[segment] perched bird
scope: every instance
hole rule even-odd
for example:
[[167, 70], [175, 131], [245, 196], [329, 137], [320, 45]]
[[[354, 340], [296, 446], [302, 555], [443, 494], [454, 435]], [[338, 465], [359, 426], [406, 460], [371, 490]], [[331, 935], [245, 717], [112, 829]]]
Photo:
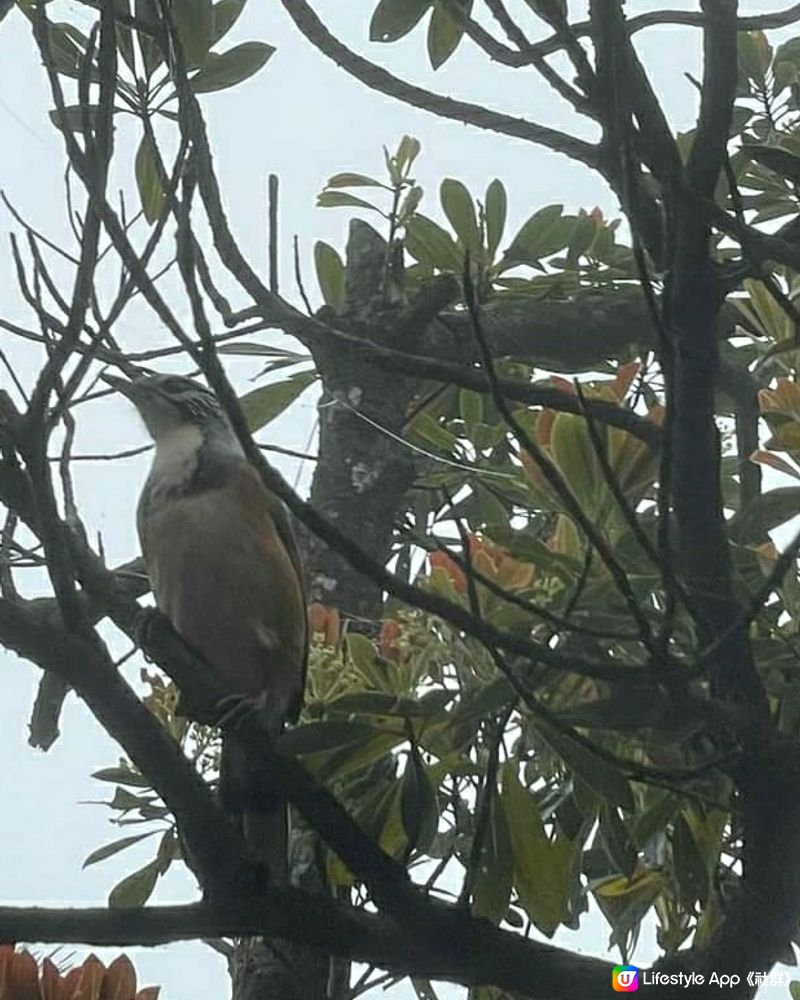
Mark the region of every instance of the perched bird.
[[[160, 374], [129, 381], [104, 375], [106, 381], [133, 402], [155, 444], [155, 457], [137, 507], [138, 532], [156, 603], [178, 632], [215, 670], [230, 695], [256, 699], [274, 737], [299, 714], [304, 690], [307, 653], [307, 618], [299, 557], [287, 509], [265, 486], [246, 458], [224, 411], [212, 391], [189, 378]], [[233, 732], [224, 733], [220, 765], [220, 796], [223, 807], [241, 818], [243, 834], [254, 859], [267, 863], [273, 881], [286, 881], [288, 866], [288, 821], [286, 805], [270, 793], [260, 761], [251, 758]]]

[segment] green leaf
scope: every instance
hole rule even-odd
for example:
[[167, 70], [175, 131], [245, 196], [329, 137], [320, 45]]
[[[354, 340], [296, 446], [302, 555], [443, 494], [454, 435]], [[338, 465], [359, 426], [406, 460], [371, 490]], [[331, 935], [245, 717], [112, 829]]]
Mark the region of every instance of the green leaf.
[[[398, 219], [401, 224], [405, 224], [414, 214], [423, 197], [423, 189], [417, 185], [413, 185], [408, 191], [398, 211]], [[408, 275], [408, 270], [405, 274]]]
[[385, 716], [397, 716], [403, 718], [432, 718], [438, 716], [449, 701], [456, 695], [452, 692], [434, 690], [427, 694], [437, 696], [433, 698], [426, 696], [419, 700], [384, 692], [370, 691], [361, 691], [344, 695], [328, 703], [328, 711]]
[[160, 862], [156, 859], [125, 878], [112, 889], [108, 898], [109, 907], [115, 909], [141, 907], [148, 901], [155, 887], [159, 874]]
[[106, 859], [123, 850], [149, 837], [155, 835], [158, 831], [154, 830], [146, 833], [128, 836], [109, 843], [95, 850], [88, 855], [84, 861], [82, 867], [85, 868]]
[[619, 814], [617, 808], [606, 803], [601, 809], [600, 818], [600, 832], [608, 857], [618, 872], [630, 878], [634, 873], [637, 863], [637, 851], [630, 832]]
[[284, 381], [271, 383], [251, 391], [239, 399], [250, 430], [253, 432], [261, 429], [270, 423], [289, 407], [316, 378], [316, 371], [297, 372]]
[[96, 126], [98, 105], [70, 105], [64, 107], [62, 111], [56, 108], [49, 111], [49, 116], [57, 128], [74, 132], [83, 133], [84, 129], [84, 118], [88, 121], [90, 129]]
[[478, 861], [478, 870], [475, 874], [473, 897], [473, 911], [476, 916], [482, 916], [497, 924], [504, 918], [508, 908], [513, 881], [513, 864], [507, 819], [503, 802], [493, 788], [488, 826]]
[[780, 147], [748, 143], [743, 146], [744, 152], [757, 162], [794, 183], [800, 183], [800, 157]]
[[691, 831], [683, 815], [679, 815], [675, 822], [670, 840], [672, 848], [674, 870], [682, 901], [685, 906], [691, 906], [696, 899], [704, 900], [708, 893], [708, 871]]
[[562, 836], [551, 842], [545, 832], [538, 804], [534, 795], [522, 786], [519, 780], [516, 761], [509, 761], [503, 766], [502, 793], [513, 856], [514, 881], [520, 901], [536, 927], [550, 937], [566, 916], [569, 898], [573, 848], [571, 842]]
[[155, 800], [153, 795], [136, 795], [124, 788], [116, 787], [113, 798], [109, 804], [112, 809], [119, 811], [125, 812], [133, 810], [140, 810], [144, 807], [153, 803]]
[[302, 755], [331, 751], [356, 744], [361, 744], [377, 735], [383, 735], [380, 730], [365, 723], [344, 721], [322, 720], [297, 727], [282, 734], [275, 744], [283, 754]]
[[393, 42], [404, 36], [413, 29], [431, 5], [432, 0], [380, 0], [370, 21], [369, 34], [370, 41], [385, 42]]
[[381, 211], [378, 207], [370, 203], [365, 200], [346, 192], [324, 190], [317, 196], [317, 207], [357, 207], [379, 212]]
[[479, 722], [507, 707], [510, 700], [515, 697], [513, 690], [507, 677], [501, 676], [476, 689], [465, 692], [455, 709], [450, 714], [450, 728], [459, 733], [459, 737], [464, 743], [476, 729]]
[[509, 524], [510, 512], [493, 492], [487, 489], [479, 483], [476, 489], [476, 495], [478, 499], [478, 508], [483, 523], [487, 526], [495, 526], [501, 529]]
[[75, 78], [79, 77], [87, 42], [87, 38], [67, 23], [53, 23], [46, 27], [46, 34], [53, 66], [57, 72]]
[[664, 832], [680, 807], [680, 800], [674, 795], [668, 792], [661, 794], [644, 812], [639, 812], [634, 821], [633, 832], [636, 841], [641, 848], [645, 848], [652, 838]]
[[484, 209], [485, 214], [486, 237], [489, 260], [492, 261], [499, 246], [505, 227], [507, 212], [507, 201], [505, 189], [500, 179], [495, 179], [487, 186]]
[[191, 69], [205, 64], [212, 42], [212, 35], [214, 16], [211, 0], [172, 0], [171, 9], [179, 41], [187, 67]]
[[428, 412], [422, 411], [407, 429], [408, 434], [412, 433], [434, 448], [448, 455], [452, 455], [457, 445], [457, 437], [440, 424]]
[[795, 516], [800, 510], [800, 487], [780, 487], [764, 492], [746, 504], [727, 524], [731, 537], [741, 544], [757, 543], [762, 540], [765, 532], [770, 532]]
[[628, 812], [634, 812], [635, 805], [629, 783], [624, 774], [615, 766], [566, 734], [562, 733], [543, 721], [537, 721], [537, 729], [543, 738], [551, 748], [576, 775], [608, 801], [619, 805]]
[[[163, 54], [155, 39], [143, 32], [136, 32], [147, 79], [151, 77], [153, 73], [164, 60]], [[159, 14], [156, 0], [135, 0], [134, 8], [136, 19], [145, 24], [152, 25], [156, 30], [160, 23]]]
[[338, 252], [331, 246], [323, 241], [316, 241], [314, 248], [314, 260], [318, 283], [324, 300], [327, 305], [338, 311], [343, 307], [345, 292], [345, 266]]
[[320, 781], [328, 784], [332, 781], [360, 771], [377, 761], [386, 758], [405, 737], [402, 732], [383, 731], [369, 739], [348, 744], [310, 759], [321, 762], [317, 772]]
[[368, 176], [356, 173], [348, 172], [342, 172], [329, 178], [324, 188], [337, 188], [355, 186], [383, 186], [380, 181]]
[[[463, 20], [453, 16], [441, 3], [436, 3], [429, 24], [427, 38], [427, 48], [431, 66], [435, 70], [442, 66], [455, 51], [463, 37], [465, 28]], [[473, 0], [454, 0], [465, 7], [465, 17], [470, 15]]]
[[544, 207], [533, 214], [523, 225], [514, 238], [511, 245], [505, 255], [504, 260], [519, 261], [537, 260], [551, 255], [567, 246], [575, 221], [563, 217], [563, 205], [551, 205]]
[[152, 225], [159, 217], [165, 201], [165, 193], [158, 166], [157, 153], [149, 136], [146, 132], [142, 138], [135, 157], [135, 175], [143, 212], [147, 222]]
[[550, 438], [550, 446], [553, 461], [558, 468], [574, 496], [586, 508], [588, 513], [595, 514], [598, 503], [598, 493], [601, 497], [605, 494], [604, 483], [598, 460], [583, 418], [572, 414], [558, 413], [553, 421]]
[[749, 79], [755, 80], [759, 85], [763, 87], [768, 69], [772, 61], [773, 51], [763, 31], [750, 31], [737, 34], [738, 62], [739, 70]]
[[220, 344], [217, 349], [218, 353], [247, 356], [269, 357], [287, 360], [293, 363], [309, 362], [312, 358], [308, 354], [290, 351], [253, 342], [238, 341], [226, 344]]
[[658, 871], [645, 871], [630, 880], [623, 876], [614, 876], [589, 884], [595, 900], [604, 916], [613, 928], [611, 943], [625, 947], [630, 933], [634, 933], [644, 917], [664, 888], [664, 876]]
[[132, 32], [130, 28], [120, 23], [119, 15], [131, 15], [130, 0], [113, 0], [114, 11], [117, 18], [116, 27], [116, 38], [118, 51], [126, 66], [131, 73], [135, 73], [135, 62]]
[[595, 220], [589, 214], [581, 213], [575, 223], [569, 238], [567, 260], [568, 265], [574, 268], [578, 263], [580, 257], [589, 250], [594, 238], [597, 228]]
[[174, 831], [170, 828], [163, 833], [157, 852], [156, 860], [159, 870], [159, 875], [163, 875], [169, 868], [173, 861], [182, 857], [181, 853], [180, 842]]
[[213, 22], [211, 32], [211, 45], [215, 44], [221, 40], [235, 24], [243, 10], [247, 0], [220, 0], [213, 7]]
[[800, 1000], [800, 981], [792, 981], [789, 985], [790, 995], [793, 1000]]
[[346, 644], [348, 655], [356, 666], [363, 672], [368, 672], [376, 658], [377, 654], [375, 647], [371, 641], [365, 636], [356, 632], [349, 632], [346, 639]]
[[194, 93], [204, 93], [222, 90], [235, 85], [255, 74], [269, 59], [275, 51], [274, 47], [263, 42], [253, 41], [240, 44], [222, 54], [210, 52], [204, 67], [190, 80]]
[[459, 412], [461, 419], [469, 430], [484, 421], [484, 402], [481, 394], [467, 389], [461, 389], [459, 392]]
[[108, 782], [136, 787], [151, 788], [151, 784], [148, 779], [143, 776], [139, 772], [133, 771], [126, 767], [114, 767], [110, 768], [105, 768], [93, 773], [92, 777], [99, 780]]
[[776, 51], [772, 68], [774, 80], [772, 93], [776, 95], [784, 89], [797, 82], [800, 71], [800, 38], [793, 38], [780, 45]]
[[650, 690], [624, 690], [627, 686], [622, 680], [619, 685], [614, 686], [609, 697], [594, 698], [584, 702], [576, 702], [563, 712], [558, 712], [558, 718], [568, 725], [583, 728], [623, 731], [640, 730], [644, 728], [653, 728], [664, 732], [685, 730], [687, 718], [666, 701], [653, 698]]
[[405, 225], [405, 245], [411, 255], [416, 259], [439, 270], [460, 272], [463, 266], [463, 255], [450, 235], [434, 221], [421, 214], [415, 214]]
[[477, 252], [480, 244], [479, 231], [474, 203], [470, 194], [464, 184], [457, 180], [448, 178], [443, 181], [440, 188], [440, 200], [444, 212], [464, 248], [468, 250], [473, 257]]
[[399, 144], [394, 158], [398, 169], [402, 176], [406, 176], [414, 162], [420, 151], [421, 147], [419, 140], [414, 137], [408, 135], [404, 135]]
[[438, 809], [435, 791], [427, 772], [417, 752], [410, 752], [402, 780], [401, 795], [401, 817], [410, 848], [426, 852], [438, 830]]

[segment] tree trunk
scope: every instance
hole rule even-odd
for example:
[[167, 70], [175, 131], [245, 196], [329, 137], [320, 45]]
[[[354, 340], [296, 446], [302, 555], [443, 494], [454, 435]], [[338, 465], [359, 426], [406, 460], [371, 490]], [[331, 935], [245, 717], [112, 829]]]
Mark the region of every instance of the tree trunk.
[[[364, 358], [314, 344], [314, 356], [324, 389], [319, 405], [319, 453], [311, 490], [311, 501], [321, 513], [383, 564], [389, 560], [394, 525], [407, 504], [407, 495], [416, 473], [409, 449], [399, 441], [410, 401], [415, 394], [413, 380], [389, 377]], [[233, 1000], [344, 1000], [349, 984], [349, 963], [328, 961], [324, 955], [284, 942], [249, 940], [239, 943], [230, 961]], [[345, 312], [336, 317], [336, 325], [357, 337], [391, 345], [403, 305], [388, 302], [384, 289], [387, 260], [387, 244], [372, 228], [361, 222], [353, 221], [347, 251]], [[309, 599], [334, 607], [358, 629], [368, 631], [381, 614], [382, 595], [377, 585], [362, 576], [314, 536], [302, 534]], [[317, 865], [307, 866], [308, 851], [304, 850], [303, 872], [294, 878], [311, 891], [325, 892], [324, 874]]]

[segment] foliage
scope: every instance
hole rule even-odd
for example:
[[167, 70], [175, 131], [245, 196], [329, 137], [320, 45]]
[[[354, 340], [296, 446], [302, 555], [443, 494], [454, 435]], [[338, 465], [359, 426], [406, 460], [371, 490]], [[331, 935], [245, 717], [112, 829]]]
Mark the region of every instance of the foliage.
[[[606, 221], [600, 208], [565, 215], [563, 205], [549, 205], [535, 211], [509, 240], [505, 233], [509, 199], [504, 186], [497, 177], [489, 183], [482, 197], [474, 197], [460, 180], [446, 177], [439, 188], [439, 206], [449, 229], [418, 210], [425, 192], [408, 173], [421, 150], [418, 140], [404, 136], [393, 157], [384, 149], [388, 183], [349, 170], [330, 177], [318, 198], [320, 208], [355, 208], [378, 214], [388, 222], [387, 239], [390, 245], [399, 234], [410, 260], [403, 277], [410, 296], [437, 274], [453, 273], [460, 278], [465, 255], [469, 255], [475, 284], [482, 300], [494, 295], [566, 296], [582, 289], [608, 289], [630, 283], [635, 277], [631, 250], [615, 241], [620, 220]], [[316, 258], [317, 276], [326, 304], [341, 308], [343, 263], [335, 249], [320, 241]], [[386, 192], [381, 203], [369, 199], [368, 194], [356, 196], [346, 188], [368, 188]], [[498, 252], [504, 237], [508, 245], [504, 252]]]
[[[135, 175], [145, 219], [152, 226], [161, 215], [165, 205], [166, 171], [154, 139], [153, 120], [175, 120], [177, 94], [154, 0], [137, 1], [115, 0], [116, 16], [131, 19], [135, 12], [136, 28], [122, 22], [117, 24], [117, 41], [120, 60], [115, 86], [117, 102], [115, 114], [132, 113], [142, 123], [142, 137], [136, 155]], [[213, 49], [235, 25], [245, 6], [245, 0], [180, 0], [172, 6], [172, 14], [193, 89], [197, 94], [219, 91], [238, 85], [260, 70], [274, 52], [274, 47], [260, 41], [247, 41], [219, 53]], [[47, 25], [48, 42], [58, 74], [76, 79], [87, 72], [96, 80], [100, 73], [94, 41], [70, 22], [57, 22]], [[60, 128], [82, 133], [92, 122], [96, 107], [77, 104], [50, 111], [51, 120]], [[31, 19], [35, 18], [32, 5], [20, 3], [20, 9]]]
[[[390, 603], [376, 640], [342, 629], [337, 610], [314, 604], [310, 614], [315, 637], [306, 706], [301, 724], [280, 739], [283, 750], [297, 754], [387, 852], [413, 865], [448, 872], [442, 892], [452, 892], [455, 870], [473, 882], [473, 909], [495, 922], [530, 923], [548, 937], [561, 925], [576, 928], [592, 897], [610, 925], [612, 944], [628, 957], [647, 913], [655, 913], [660, 944], [670, 952], [710, 932], [721, 913], [714, 887], [728, 883], [737, 852], [732, 840], [730, 783], [712, 772], [685, 788], [631, 779], [630, 760], [672, 770], [702, 764], [697, 720], [654, 700], [643, 687], [598, 682], [535, 667], [541, 712], [523, 703], [485, 648], [435, 619]], [[606, 564], [592, 556], [577, 524], [528, 451], [510, 439], [505, 422], [490, 397], [447, 386], [407, 422], [406, 440], [427, 452], [411, 508], [394, 546], [402, 559], [430, 550], [417, 582], [504, 629], [590, 655], [601, 651], [636, 672], [640, 638]], [[514, 234], [506, 234], [508, 196], [498, 178], [478, 197], [453, 177], [442, 181], [438, 195], [439, 222], [419, 210], [425, 195], [412, 174], [421, 144], [405, 135], [392, 155], [384, 149], [385, 180], [348, 169], [329, 178], [318, 199], [319, 207], [355, 209], [384, 219], [388, 246], [400, 240], [406, 254], [405, 291], [412, 300], [437, 273], [461, 276], [466, 255], [480, 299], [490, 303], [511, 295], [560, 300], [583, 290], [606, 296], [626, 294], [637, 275], [631, 248], [619, 242], [619, 220], [607, 221], [600, 210], [566, 212], [561, 204], [537, 208]], [[546, 456], [623, 568], [634, 598], [657, 630], [664, 599], [662, 570], [631, 529], [631, 511], [653, 547], [659, 463], [655, 451], [626, 432], [555, 410], [518, 408], [514, 416]], [[793, 45], [771, 52], [760, 34], [742, 36], [739, 130], [732, 162], [745, 205], [765, 219], [794, 209], [791, 163], [766, 151], [791, 149], [795, 130]], [[791, 319], [762, 282], [750, 279], [736, 302], [742, 318], [730, 362], [747, 366], [758, 356], [762, 409], [774, 435], [753, 459], [800, 477], [775, 451], [793, 452], [800, 415]], [[111, 805], [120, 825], [150, 823], [154, 828], [101, 847], [86, 862], [98, 861], [149, 836], [161, 835], [155, 858], [112, 890], [112, 904], [142, 904], [181, 849], [165, 809], [137, 774], [110, 769], [97, 776], [118, 783]], [[795, 515], [797, 493], [774, 488], [743, 509], [737, 497], [736, 464], [726, 458], [722, 467], [741, 586], [755, 588], [778, 556], [762, 535]], [[754, 626], [762, 671], [783, 718], [797, 720], [793, 656], [797, 580], [792, 580]], [[662, 373], [624, 356], [608, 359], [604, 381], [581, 374], [582, 396], [636, 410], [658, 424], [664, 419]], [[215, 736], [174, 716], [175, 691], [148, 673], [149, 705], [185, 744], [205, 776], [215, 774]], [[245, 411], [258, 427], [291, 403], [315, 376], [305, 371], [244, 396]], [[338, 312], [344, 308], [344, 264], [338, 250], [320, 241], [314, 252], [323, 301]], [[576, 394], [574, 383], [517, 360], [497, 363], [501, 373]], [[373, 33], [405, 34], [399, 6], [383, 2], [373, 18]], [[670, 638], [676, 649], [690, 649], [695, 638], [689, 615], [677, 611]], [[354, 887], [354, 877], [336, 856], [328, 855], [328, 875], [339, 888]], [[795, 276], [776, 266], [774, 276], [794, 291]], [[724, 205], [732, 195], [723, 185], [718, 194]], [[461, 523], [467, 542], [452, 535]], [[758, 533], [746, 529], [758, 513]], [[775, 372], [789, 372], [771, 389]]]
[[[590, 364], [567, 366], [567, 380], [533, 342], [483, 358], [484, 373], [559, 395], [560, 407], [510, 403], [501, 394], [421, 378], [402, 425], [402, 443], [414, 456], [416, 477], [400, 522], [393, 526], [390, 559], [400, 576], [473, 617], [472, 632], [389, 598], [380, 622], [344, 622], [339, 609], [315, 602], [308, 611], [313, 637], [306, 704], [300, 724], [279, 738], [279, 750], [298, 758], [379, 845], [440, 895], [457, 898], [481, 918], [552, 937], [561, 926], [576, 930], [591, 901], [609, 924], [611, 945], [628, 959], [646, 918], [656, 921], [658, 943], [666, 953], [710, 941], [739, 882], [743, 859], [739, 793], [711, 750], [696, 699], [712, 690], [702, 667], [715, 648], [703, 638], [703, 621], [676, 580], [669, 539], [675, 527], [660, 495], [671, 470], [664, 456], [669, 373], [631, 336]], [[645, 290], [660, 301], [673, 279], [598, 208], [535, 207], [515, 233], [508, 231], [510, 197], [499, 177], [475, 193], [457, 178], [443, 178], [434, 207], [413, 174], [422, 149], [408, 134], [385, 156], [383, 180], [348, 168], [327, 179], [317, 205], [366, 213], [385, 227], [385, 272], [402, 271], [398, 294], [384, 302], [387, 315], [417, 305], [443, 274], [462, 283], [446, 319], [471, 322], [461, 368], [470, 375], [482, 347], [481, 317], [509, 303], [530, 308], [587, 299], [613, 309]], [[725, 277], [737, 323], [720, 346], [722, 378], [715, 411], [725, 442], [719, 470], [733, 586], [744, 610], [770, 579], [767, 598], [737, 624], [750, 643], [778, 730], [786, 738], [800, 735], [797, 641], [800, 587], [795, 560], [780, 579], [770, 576], [782, 563], [771, 534], [796, 516], [800, 494], [795, 484], [748, 492], [743, 485], [756, 466], [800, 480], [797, 272], [762, 253], [754, 266], [720, 232], [713, 239], [715, 275]], [[155, 234], [173, 209], [159, 123], [167, 131], [175, 120], [175, 59], [183, 58], [195, 94], [237, 85], [266, 63], [273, 49], [261, 41], [213, 51], [240, 14], [244, 0], [172, 4], [179, 54], [165, 47], [148, 4], [120, 4], [118, 101], [142, 126], [133, 168], [144, 218]], [[800, 45], [795, 38], [774, 50], [761, 32], [740, 34], [738, 92], [727, 166], [714, 194], [717, 207], [754, 226], [797, 215], [800, 177]], [[149, 840], [153, 858], [110, 890], [110, 906], [142, 906], [183, 849], [175, 823], [146, 776], [124, 759], [94, 775], [115, 788], [108, 805], [116, 826], [136, 829], [92, 851], [84, 864], [95, 864]], [[371, 18], [371, 38], [395, 43], [427, 18], [427, 50], [434, 69], [446, 63], [461, 42], [472, 5], [458, 0], [380, 0]], [[250, 429], [264, 428], [321, 378], [310, 355], [238, 339], [218, 349], [267, 364], [255, 377], [302, 367], [241, 397]], [[157, 671], [140, 674], [147, 707], [212, 785], [219, 767], [217, 733], [180, 716], [176, 691]], [[59, 75], [88, 86], [100, 73], [94, 38], [60, 22], [48, 27], [50, 53]], [[326, 318], [348, 321], [346, 266], [339, 249], [319, 241], [313, 255]], [[745, 451], [737, 384], [745, 383], [770, 434], [757, 449]], [[366, 907], [367, 894], [340, 857], [325, 847], [326, 874], [339, 895]], [[52, 112], [57, 126], [90, 144], [98, 109], [85, 103]], [[592, 417], [594, 402], [637, 416], [653, 434], [645, 439]], [[476, 637], [481, 626], [539, 650], [538, 659]], [[0, 971], [30, 980], [31, 960], [5, 952]], [[313, 854], [310, 832], [298, 823], [295, 855]], [[690, 163], [696, 135], [679, 136], [679, 154]], [[663, 196], [656, 173], [643, 171], [643, 190]], [[219, 306], [220, 293], [201, 276], [205, 296]], [[81, 974], [94, 982], [100, 964], [88, 959]], [[540, 4], [557, 28], [562, 6]], [[417, 995], [434, 995], [429, 983], [418, 981]], [[665, 696], [675, 674], [680, 698]]]

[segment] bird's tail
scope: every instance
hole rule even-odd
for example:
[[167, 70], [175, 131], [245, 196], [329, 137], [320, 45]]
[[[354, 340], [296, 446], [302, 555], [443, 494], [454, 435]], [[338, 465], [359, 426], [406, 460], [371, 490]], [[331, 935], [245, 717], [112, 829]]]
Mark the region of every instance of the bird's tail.
[[262, 757], [253, 755], [240, 741], [234, 732], [223, 734], [220, 762], [219, 793], [222, 808], [239, 819], [242, 834], [251, 860], [267, 866], [271, 883], [285, 885], [288, 881], [289, 819], [287, 805], [270, 786], [268, 769]]

